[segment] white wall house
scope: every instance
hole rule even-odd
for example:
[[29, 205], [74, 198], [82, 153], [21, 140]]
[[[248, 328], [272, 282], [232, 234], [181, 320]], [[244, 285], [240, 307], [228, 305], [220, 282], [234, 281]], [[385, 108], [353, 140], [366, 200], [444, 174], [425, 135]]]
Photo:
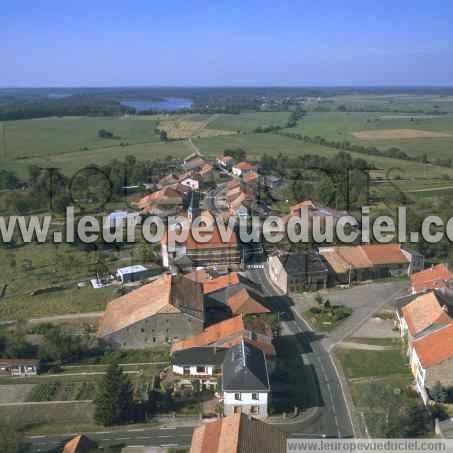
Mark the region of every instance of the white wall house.
[[418, 392], [422, 398], [425, 404], [426, 404], [429, 398], [426, 389], [425, 385], [426, 375], [426, 369], [423, 368], [420, 361], [415, 348], [412, 348], [410, 356], [410, 365], [412, 372], [415, 379], [416, 388]]
[[225, 356], [223, 364], [223, 376], [222, 380], [224, 413], [227, 416], [236, 413], [244, 413], [253, 415], [256, 417], [264, 418], [268, 416], [268, 405], [270, 389], [269, 377], [265, 355], [262, 351], [249, 343], [247, 343], [243, 339], [241, 343], [229, 349]]
[[181, 181], [180, 184], [181, 184], [192, 189], [193, 190], [198, 190], [199, 188], [199, 181], [193, 178], [189, 177]]
[[268, 392], [249, 392], [240, 391], [236, 392], [224, 392], [223, 395], [224, 401], [225, 415], [230, 415], [236, 413], [245, 413], [254, 415], [258, 417], [267, 417], [268, 413]]

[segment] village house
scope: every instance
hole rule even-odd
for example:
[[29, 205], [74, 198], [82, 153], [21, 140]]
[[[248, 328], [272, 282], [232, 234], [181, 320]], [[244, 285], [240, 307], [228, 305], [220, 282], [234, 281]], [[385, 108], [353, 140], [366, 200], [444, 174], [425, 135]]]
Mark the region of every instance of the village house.
[[413, 340], [451, 322], [452, 319], [450, 315], [451, 309], [448, 298], [439, 291], [432, 291], [403, 299], [403, 303], [398, 308], [396, 312], [401, 336], [408, 341], [408, 355], [412, 348]]
[[130, 292], [114, 300], [108, 304], [98, 326], [97, 337], [102, 342], [110, 345], [115, 348], [143, 348], [166, 344], [189, 335], [193, 335], [202, 331], [204, 323], [204, 307], [203, 296], [200, 286], [186, 279], [177, 279], [165, 274], [156, 280]]
[[39, 359], [28, 359], [6, 358], [0, 358], [0, 376], [26, 377], [33, 376], [37, 375], [39, 371]]
[[285, 295], [289, 292], [302, 291], [316, 291], [327, 287], [329, 270], [326, 265], [317, 252], [313, 251], [304, 253], [276, 254], [269, 256], [267, 264], [269, 275], [274, 285], [278, 287]]
[[147, 278], [151, 276], [151, 271], [142, 265], [134, 265], [118, 268], [116, 272], [116, 276], [117, 280], [123, 284], [135, 282], [138, 282]]
[[439, 264], [411, 275], [411, 290], [412, 294], [419, 293], [431, 289], [449, 288], [449, 285], [453, 286], [453, 273], [449, 269], [447, 264]]
[[190, 453], [286, 453], [287, 447], [286, 434], [278, 428], [246, 415], [240, 413], [221, 418], [213, 422], [203, 424], [195, 429], [193, 434]]
[[232, 170], [232, 174], [235, 176], [239, 177], [244, 175], [250, 172], [252, 172], [256, 171], [256, 166], [248, 162], [241, 162], [234, 165], [233, 164]]
[[[172, 244], [168, 240], [168, 234], [165, 234], [161, 241], [161, 246], [162, 266], [168, 268], [176, 260], [180, 257], [184, 256], [188, 256], [195, 267], [208, 267], [215, 266], [219, 268], [227, 268], [232, 265], [238, 265], [241, 261], [240, 247], [235, 232], [226, 228], [224, 234], [224, 241], [218, 227], [215, 223], [209, 233], [205, 233], [201, 230], [190, 228], [187, 239]], [[199, 242], [194, 237], [195, 232], [202, 236], [210, 236], [206, 242]]]
[[221, 155], [216, 158], [216, 161], [219, 168], [225, 170], [229, 172], [231, 171], [233, 166], [235, 162], [233, 158], [234, 157]]
[[270, 311], [265, 305], [263, 298], [255, 284], [250, 281], [236, 272], [232, 272], [224, 275], [215, 276], [204, 269], [200, 269], [185, 275], [184, 278], [188, 278], [201, 284], [203, 289], [205, 303], [206, 319], [206, 323], [218, 322], [232, 316], [269, 313]]
[[188, 156], [184, 159], [183, 166], [186, 171], [197, 171], [203, 167], [206, 163], [206, 162], [199, 153], [194, 152]]
[[137, 202], [135, 203], [141, 214], [153, 214], [160, 215], [163, 213], [175, 213], [182, 209], [184, 197], [181, 192], [172, 187], [165, 187], [160, 190], [147, 195], [143, 197]]
[[83, 435], [77, 435], [68, 441], [64, 446], [62, 453], [88, 453], [92, 452], [96, 450], [97, 446], [96, 442], [93, 441], [87, 437]]
[[198, 190], [199, 188], [199, 180], [193, 177], [188, 177], [180, 181], [180, 184], [189, 188], [192, 190]]
[[207, 347], [195, 347], [177, 351], [172, 354], [171, 360], [173, 373], [182, 377], [178, 386], [192, 386], [192, 380], [198, 379], [201, 388], [212, 390], [217, 390], [218, 376], [221, 376], [222, 369], [221, 368], [227, 348]]
[[410, 358], [410, 366], [415, 379], [417, 390], [426, 404], [430, 398], [430, 390], [438, 383], [447, 388], [453, 386], [453, 323], [450, 322], [437, 330], [414, 340]]
[[241, 343], [229, 349], [225, 356], [222, 369], [222, 382], [224, 413], [226, 416], [239, 413], [244, 413], [253, 415], [260, 418], [268, 417], [268, 406], [270, 390], [270, 385], [268, 372], [265, 355], [263, 351], [248, 343], [242, 340]]
[[197, 174], [200, 179], [204, 182], [207, 182], [211, 177], [212, 179], [214, 167], [210, 164], [206, 163], [198, 170]]
[[256, 333], [247, 329], [242, 316], [237, 316], [212, 325], [206, 328], [199, 334], [187, 337], [181, 340], [174, 341], [171, 347], [172, 354], [178, 351], [187, 349], [203, 347], [207, 346], [221, 348], [229, 348], [238, 344], [244, 340], [263, 351], [270, 362], [275, 356], [275, 349], [272, 343], [272, 338], [266, 335]]
[[399, 244], [378, 244], [376, 245], [340, 246], [328, 247], [320, 247], [319, 252], [324, 258], [328, 266], [332, 283], [348, 284], [354, 281], [362, 281], [372, 279], [384, 278], [409, 275], [423, 268], [423, 256], [415, 252], [407, 250]]

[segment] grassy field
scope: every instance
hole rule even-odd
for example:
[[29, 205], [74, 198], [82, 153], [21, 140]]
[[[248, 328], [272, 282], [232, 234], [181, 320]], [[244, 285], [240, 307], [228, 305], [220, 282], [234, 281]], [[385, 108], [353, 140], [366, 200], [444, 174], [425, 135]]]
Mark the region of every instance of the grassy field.
[[217, 115], [216, 119], [209, 123], [208, 128], [217, 129], [221, 129], [230, 131], [245, 132], [250, 132], [258, 127], [273, 126], [285, 126], [290, 116], [290, 112], [249, 112], [251, 113], [231, 114], [223, 114]]
[[[391, 147], [397, 147], [409, 154], [416, 156], [426, 153], [429, 159], [451, 157], [453, 148], [453, 114], [438, 116], [417, 114], [411, 115], [382, 113], [370, 113], [328, 112], [324, 113], [316, 112], [310, 112], [290, 131], [307, 135], [311, 137], [320, 136], [329, 140], [342, 141], [347, 141], [365, 146], [375, 146], [380, 149], [387, 149]], [[443, 138], [422, 138], [418, 137], [406, 139], [391, 138], [375, 139], [361, 139], [353, 134], [363, 131], [380, 132], [386, 132], [385, 136], [398, 135], [398, 130], [406, 129], [424, 131], [436, 134], [442, 133], [451, 135]], [[389, 133], [394, 130], [394, 134]], [[399, 135], [403, 135], [402, 130]]]
[[345, 106], [348, 110], [357, 111], [367, 111], [406, 112], [453, 112], [453, 96], [425, 94], [361, 94], [349, 95], [339, 95], [320, 99], [318, 98], [311, 98], [305, 107], [311, 109], [322, 108], [335, 110], [340, 106]]
[[55, 167], [60, 168], [63, 172], [69, 176], [88, 165], [95, 164], [100, 165], [105, 164], [114, 159], [122, 160], [126, 155], [133, 155], [140, 160], [151, 160], [162, 159], [168, 156], [176, 158], [182, 158], [194, 151], [187, 142], [181, 141], [176, 142], [158, 143], [146, 143], [131, 145], [123, 147], [118, 144], [114, 146], [78, 151], [63, 153], [56, 155], [52, 155], [22, 159], [0, 159], [3, 168], [16, 171], [19, 176], [27, 177], [27, 170], [30, 165], [37, 165], [43, 167]]
[[409, 376], [410, 372], [408, 367], [399, 348], [389, 350], [377, 351], [345, 350], [341, 350], [336, 353], [341, 362], [346, 375], [349, 378], [376, 377], [384, 377], [393, 374], [400, 374], [405, 376]]
[[[239, 134], [234, 136], [221, 136], [194, 140], [194, 142], [207, 156], [214, 157], [225, 149], [229, 148], [240, 147], [246, 151], [249, 159], [259, 159], [262, 154], [275, 155], [281, 152], [289, 156], [301, 156], [305, 154], [315, 154], [321, 156], [331, 157], [337, 154], [339, 150], [319, 145], [311, 144], [274, 134]], [[439, 178], [443, 175], [453, 176], [453, 169], [430, 165], [425, 165], [421, 163], [410, 161], [403, 161], [386, 157], [374, 156], [358, 153], [349, 153], [355, 158], [361, 158], [366, 160], [373, 164], [378, 168], [387, 171], [394, 169], [394, 173], [398, 173], [401, 178], [414, 178], [418, 177], [430, 180], [434, 178]]]
[[[395, 422], [394, 418], [398, 419], [406, 416], [411, 408], [415, 403], [416, 397], [409, 387], [413, 379], [399, 344], [395, 344], [394, 349], [379, 351], [351, 350], [339, 350], [336, 354], [349, 381], [349, 387], [354, 404], [354, 411], [356, 420], [361, 425], [365, 422], [367, 430], [372, 437], [382, 438], [387, 437]], [[379, 344], [375, 339], [365, 339], [362, 343]], [[366, 427], [362, 426], [362, 431]]]
[[[158, 123], [153, 116], [131, 116], [111, 118], [93, 117], [71, 117], [38, 119], [4, 122], [2, 124], [7, 149], [2, 149], [8, 159], [22, 159], [26, 157], [33, 157], [46, 156], [80, 151], [85, 148], [92, 149], [109, 147], [124, 142], [130, 143], [159, 142], [159, 135], [155, 130]], [[97, 137], [99, 129], [104, 129], [112, 133], [116, 138], [109, 139]]]

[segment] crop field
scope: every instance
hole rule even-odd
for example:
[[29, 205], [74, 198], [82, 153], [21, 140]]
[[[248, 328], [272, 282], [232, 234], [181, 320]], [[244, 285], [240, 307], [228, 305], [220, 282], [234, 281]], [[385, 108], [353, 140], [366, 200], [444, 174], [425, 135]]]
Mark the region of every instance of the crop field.
[[285, 126], [290, 116], [290, 112], [249, 112], [251, 113], [229, 114], [221, 114], [216, 116], [218, 117], [209, 123], [208, 128], [219, 129], [241, 132], [251, 132], [258, 127], [275, 126]]
[[295, 128], [290, 129], [290, 131], [313, 137], [318, 136], [331, 140], [340, 141], [347, 141], [365, 146], [375, 146], [379, 149], [387, 149], [391, 147], [398, 147], [409, 155], [418, 156], [426, 153], [430, 159], [451, 157], [453, 149], [453, 115], [390, 115], [385, 113], [309, 112], [299, 123]]
[[423, 94], [358, 94], [356, 95], [340, 95], [321, 99], [321, 103], [317, 98], [312, 99], [310, 103], [312, 108], [320, 107], [335, 109], [342, 105], [349, 110], [361, 111], [412, 112], [428, 113], [437, 112], [453, 112], [453, 96]]
[[[208, 156], [213, 157], [221, 152], [225, 149], [241, 147], [247, 152], [248, 159], [259, 159], [261, 155], [266, 154], [274, 156], [280, 152], [289, 156], [301, 156], [305, 154], [316, 154], [320, 156], [333, 157], [339, 152], [335, 149], [315, 144], [306, 143], [302, 141], [293, 139], [276, 134], [241, 134], [233, 136], [222, 136], [196, 140], [193, 141], [200, 149], [204, 153]], [[453, 177], [453, 169], [410, 161], [404, 161], [396, 159], [351, 152], [351, 156], [355, 158], [362, 158], [373, 164], [379, 169], [384, 170], [381, 175], [384, 176], [388, 173], [392, 176], [397, 174], [399, 179], [404, 179], [421, 178], [430, 180], [443, 177], [447, 175]]]
[[169, 139], [186, 139], [194, 137], [207, 137], [221, 135], [228, 135], [236, 132], [227, 130], [208, 128], [207, 127], [211, 120], [215, 120], [217, 115], [213, 115], [209, 118], [205, 120], [192, 120], [191, 116], [187, 115], [186, 117], [173, 118], [162, 120], [159, 124], [159, 130], [165, 130]]
[[70, 176], [82, 168], [89, 165], [94, 164], [100, 165], [105, 164], [114, 159], [123, 160], [126, 155], [133, 155], [140, 160], [151, 160], [162, 159], [169, 156], [176, 158], [182, 158], [194, 151], [186, 141], [176, 141], [174, 142], [160, 143], [146, 143], [124, 146], [119, 145], [102, 148], [97, 148], [86, 150], [70, 152], [39, 157], [34, 157], [23, 159], [1, 159], [2, 168], [16, 171], [19, 176], [28, 177], [27, 170], [30, 165], [36, 165], [42, 167], [55, 167], [59, 168], [66, 174]]
[[[84, 149], [93, 149], [111, 147], [122, 142], [131, 144], [145, 142], [159, 142], [159, 136], [156, 132], [157, 121], [152, 117], [129, 116], [129, 117], [108, 118], [96, 117], [72, 117], [39, 119], [3, 122], [0, 131], [4, 135], [2, 149], [5, 156], [9, 159], [23, 159], [29, 157], [39, 157], [80, 151]], [[101, 128], [111, 132], [115, 138], [99, 138], [98, 133]]]

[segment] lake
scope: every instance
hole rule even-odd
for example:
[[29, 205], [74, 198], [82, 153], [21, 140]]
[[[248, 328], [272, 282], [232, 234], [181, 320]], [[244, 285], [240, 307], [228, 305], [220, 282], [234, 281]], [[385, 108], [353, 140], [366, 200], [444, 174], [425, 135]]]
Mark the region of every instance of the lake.
[[149, 110], [162, 111], [174, 111], [191, 108], [193, 102], [189, 99], [179, 98], [166, 98], [159, 101], [137, 100], [126, 100], [121, 102], [121, 105], [128, 107], [133, 108], [138, 112], [141, 112]]

